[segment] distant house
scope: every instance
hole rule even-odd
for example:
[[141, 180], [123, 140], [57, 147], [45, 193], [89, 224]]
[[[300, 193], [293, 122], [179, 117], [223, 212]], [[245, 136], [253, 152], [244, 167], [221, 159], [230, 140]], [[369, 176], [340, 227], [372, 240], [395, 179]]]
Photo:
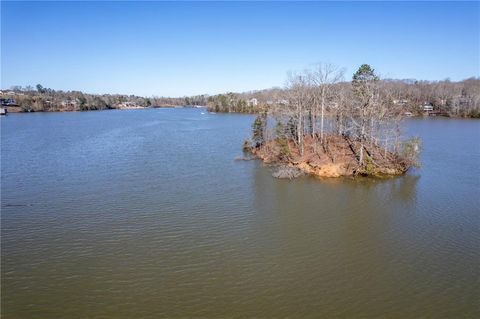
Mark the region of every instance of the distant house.
[[336, 102], [330, 102], [329, 104], [328, 102], [328, 107], [333, 108], [338, 108], [339, 104]]
[[117, 107], [121, 109], [132, 109], [139, 108], [141, 107], [134, 102], [123, 102], [119, 104], [118, 105]]
[[404, 106], [408, 104], [408, 100], [406, 99], [400, 99], [398, 100], [393, 100], [394, 105]]
[[17, 104], [15, 100], [11, 98], [1, 98], [0, 101], [1, 101], [1, 105], [4, 106], [17, 106]]
[[77, 99], [66, 99], [61, 102], [61, 105], [64, 107], [72, 106], [74, 107], [78, 105], [78, 103]]
[[468, 98], [460, 96], [459, 98], [458, 96], [458, 102], [460, 106], [468, 106], [470, 104], [470, 100]]
[[249, 100], [248, 103], [250, 106], [257, 106], [258, 104], [258, 100], [255, 98], [253, 98]]
[[433, 111], [433, 106], [430, 104], [426, 104], [422, 106], [424, 112], [429, 112]]

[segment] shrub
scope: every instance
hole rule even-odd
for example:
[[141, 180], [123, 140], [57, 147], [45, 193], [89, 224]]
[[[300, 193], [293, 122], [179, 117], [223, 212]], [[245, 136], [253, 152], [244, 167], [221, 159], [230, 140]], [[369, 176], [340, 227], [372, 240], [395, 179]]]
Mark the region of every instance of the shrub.
[[418, 137], [414, 137], [405, 141], [401, 144], [400, 153], [401, 156], [407, 165], [419, 168], [420, 166], [419, 158], [421, 151], [421, 139]]
[[243, 144], [242, 149], [245, 152], [251, 152], [252, 150], [252, 144], [250, 140], [248, 139], [246, 139]]

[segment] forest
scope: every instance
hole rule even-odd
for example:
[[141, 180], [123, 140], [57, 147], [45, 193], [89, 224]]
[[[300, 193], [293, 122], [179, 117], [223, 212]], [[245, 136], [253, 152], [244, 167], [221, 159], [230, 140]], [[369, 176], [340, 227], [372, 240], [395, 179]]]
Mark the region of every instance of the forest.
[[[135, 95], [117, 94], [91, 94], [79, 91], [64, 91], [43, 87], [40, 83], [35, 86], [14, 86], [7, 90], [0, 90], [2, 101], [14, 100], [16, 106], [9, 107], [9, 111], [19, 112], [64, 111], [82, 111], [112, 109], [154, 107], [197, 106], [205, 106], [212, 112], [260, 113], [287, 105], [292, 92], [290, 84], [288, 80], [286, 85], [281, 88], [275, 88], [239, 93], [230, 93], [211, 95], [205, 94], [192, 96], [176, 97], [144, 97]], [[470, 78], [462, 81], [454, 82], [449, 80], [437, 81], [426, 81], [382, 79], [377, 76], [377, 86], [382, 95], [382, 103], [411, 115], [437, 115], [453, 117], [480, 118], [480, 78]], [[349, 81], [345, 81], [343, 69], [330, 64], [330, 68], [334, 67], [338, 72], [337, 77], [328, 85], [334, 93], [324, 97], [324, 115], [335, 114], [336, 106], [351, 102], [352, 88]], [[310, 87], [312, 81], [316, 81], [312, 70], [325, 67], [325, 64], [318, 64], [307, 70], [300, 72], [304, 74], [303, 81], [296, 86]], [[431, 106], [434, 112], [424, 113], [424, 106]], [[289, 73], [290, 80], [294, 73]]]
[[[424, 105], [432, 106], [435, 115], [470, 118], [480, 118], [480, 78], [470, 78], [456, 83], [447, 79], [442, 81], [429, 81], [382, 79], [378, 77], [377, 84], [384, 97], [383, 102], [400, 108], [405, 112], [409, 112], [413, 115], [424, 115]], [[291, 88], [288, 83], [282, 88], [275, 88], [250, 92], [221, 94], [208, 97], [207, 107], [212, 111], [221, 112], [256, 113], [281, 105], [285, 105], [291, 92]], [[336, 93], [328, 96], [324, 111], [328, 114], [334, 111], [333, 105], [346, 103], [352, 94], [352, 87], [349, 82], [344, 80], [344, 71], [336, 66], [341, 73], [339, 77], [329, 84]], [[314, 79], [311, 74], [306, 76], [300, 86], [309, 86]], [[253, 105], [247, 101], [254, 98], [258, 101], [257, 105]], [[301, 71], [306, 75], [313, 70]], [[312, 69], [319, 68], [319, 65], [312, 67]]]
[[79, 91], [65, 91], [46, 88], [39, 83], [35, 88], [31, 86], [23, 87], [19, 86], [15, 86], [8, 90], [1, 91], [2, 100], [13, 99], [15, 102], [15, 106], [9, 106], [9, 112], [38, 112], [61, 111], [81, 111], [130, 108], [157, 107], [170, 107], [190, 105], [206, 105], [206, 97], [202, 95], [187, 97], [143, 97], [134, 95], [114, 94], [90, 94]]

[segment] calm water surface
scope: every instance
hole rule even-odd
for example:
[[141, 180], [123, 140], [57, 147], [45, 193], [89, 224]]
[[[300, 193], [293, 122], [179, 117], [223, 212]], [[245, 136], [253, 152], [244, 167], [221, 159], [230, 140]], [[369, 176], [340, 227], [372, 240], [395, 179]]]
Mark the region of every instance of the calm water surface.
[[273, 179], [270, 170], [257, 161], [236, 161], [243, 140], [249, 135], [251, 116], [202, 114], [200, 109], [151, 109], [145, 110], [39, 114], [12, 114], [1, 119], [1, 286], [2, 318], [199, 318], [480, 318], [480, 121], [444, 119], [412, 120], [406, 123], [408, 135], [420, 135], [424, 141], [423, 168], [403, 177], [381, 181], [340, 179], [322, 180], [307, 177], [291, 181]]

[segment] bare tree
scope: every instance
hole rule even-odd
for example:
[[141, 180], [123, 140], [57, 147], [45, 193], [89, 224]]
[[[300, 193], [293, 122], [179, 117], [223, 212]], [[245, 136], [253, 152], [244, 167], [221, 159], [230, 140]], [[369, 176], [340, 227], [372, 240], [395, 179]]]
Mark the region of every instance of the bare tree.
[[[327, 104], [332, 105], [334, 103], [334, 86], [343, 79], [344, 71], [335, 65], [327, 63], [318, 63], [310, 72], [311, 78], [314, 85], [313, 96], [314, 94], [314, 104], [313, 111], [316, 117], [320, 108], [320, 143], [324, 144], [325, 122], [325, 115]], [[314, 130], [313, 133], [315, 133], [316, 121], [313, 126]]]
[[305, 114], [311, 104], [312, 97], [309, 93], [309, 91], [311, 84], [308, 74], [304, 73], [289, 73], [286, 86], [288, 105], [281, 107], [282, 112], [285, 117], [289, 118], [290, 126], [294, 125], [294, 131], [296, 135], [294, 140], [298, 147], [302, 156], [304, 152], [304, 148], [305, 120]]

